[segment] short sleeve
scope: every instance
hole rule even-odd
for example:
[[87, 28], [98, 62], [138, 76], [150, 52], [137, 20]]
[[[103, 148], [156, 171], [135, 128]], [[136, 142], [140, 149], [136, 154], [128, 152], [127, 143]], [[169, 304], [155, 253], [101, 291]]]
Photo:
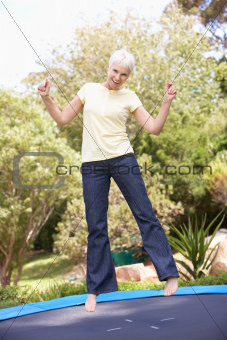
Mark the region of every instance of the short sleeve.
[[129, 109], [131, 113], [135, 110], [138, 106], [143, 105], [139, 98], [133, 90], [130, 97], [130, 102]]
[[86, 84], [84, 84], [81, 89], [77, 92], [77, 94], [79, 97], [82, 103], [84, 104], [85, 102], [86, 86]]

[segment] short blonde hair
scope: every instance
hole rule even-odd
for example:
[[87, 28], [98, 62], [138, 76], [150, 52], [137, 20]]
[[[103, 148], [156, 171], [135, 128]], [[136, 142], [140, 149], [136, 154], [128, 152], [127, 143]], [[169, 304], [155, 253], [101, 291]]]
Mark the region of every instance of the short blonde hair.
[[121, 49], [116, 51], [111, 55], [111, 56], [109, 60], [109, 67], [116, 63], [117, 64], [121, 64], [121, 66], [129, 70], [131, 74], [132, 70], [133, 71], [135, 64], [135, 60], [134, 56], [130, 53], [124, 48]]

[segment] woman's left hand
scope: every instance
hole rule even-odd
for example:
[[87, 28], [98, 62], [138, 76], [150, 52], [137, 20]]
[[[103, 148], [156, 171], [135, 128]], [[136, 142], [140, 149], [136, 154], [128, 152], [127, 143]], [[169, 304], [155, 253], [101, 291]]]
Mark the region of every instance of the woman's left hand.
[[176, 89], [173, 86], [171, 82], [170, 84], [167, 78], [167, 80], [165, 90], [165, 96], [167, 99], [172, 101], [175, 97], [177, 93]]

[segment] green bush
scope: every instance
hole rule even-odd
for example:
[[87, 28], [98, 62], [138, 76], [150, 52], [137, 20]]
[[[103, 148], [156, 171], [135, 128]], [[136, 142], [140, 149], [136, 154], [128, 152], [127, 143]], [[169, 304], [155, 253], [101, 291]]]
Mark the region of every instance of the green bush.
[[79, 285], [76, 285], [76, 286], [72, 283], [64, 284], [61, 291], [61, 297], [69, 296], [72, 295], [76, 295], [87, 294], [86, 280], [82, 280], [84, 281]]
[[[60, 285], [55, 283], [51, 283], [49, 289], [45, 291], [40, 292], [36, 290], [32, 292], [31, 287], [27, 286], [20, 287], [14, 286], [8, 286], [4, 289], [0, 288], [0, 308], [4, 308], [16, 306], [18, 305], [31, 303], [35, 302], [46, 301], [63, 297], [68, 296], [76, 295], [87, 294], [86, 280], [82, 280], [80, 284], [76, 283], [71, 283], [67, 282]], [[209, 275], [205, 278], [198, 278], [194, 280], [187, 282], [180, 278], [178, 280], [178, 287], [195, 286], [218, 285], [227, 285], [227, 272], [222, 269], [217, 277]], [[166, 282], [159, 283], [145, 282], [136, 282], [132, 280], [127, 281], [129, 282], [122, 282], [118, 283], [118, 287], [119, 291], [147, 290], [159, 290], [164, 289]]]
[[4, 290], [1, 286], [0, 289], [0, 308], [6, 308], [1, 306], [5, 303], [3, 302], [9, 302], [9, 303], [14, 305], [18, 305], [26, 303], [27, 298], [29, 291], [29, 286], [25, 286], [21, 287], [17, 286], [9, 286], [8, 284]]
[[[179, 263], [191, 274], [194, 279], [205, 277], [209, 274], [208, 270], [216, 258], [217, 252], [218, 243], [213, 248], [207, 258], [205, 259], [206, 252], [207, 252], [210, 245], [221, 225], [225, 217], [225, 213], [217, 226], [212, 234], [212, 236], [208, 242], [205, 241], [211, 227], [219, 216], [224, 210], [224, 207], [212, 221], [204, 231], [204, 228], [206, 220], [206, 213], [204, 218], [202, 218], [202, 222], [199, 230], [199, 226], [197, 220], [197, 216], [194, 227], [189, 218], [189, 225], [187, 228], [184, 223], [181, 227], [182, 233], [174, 226], [168, 227], [172, 230], [178, 235], [179, 239], [169, 235], [167, 235], [168, 240], [170, 245], [178, 251], [193, 264], [194, 270], [192, 270], [188, 264], [181, 260], [175, 259], [175, 262]], [[189, 276], [179, 270], [179, 273], [185, 277], [187, 281], [191, 281], [190, 280]], [[208, 265], [208, 263], [212, 254], [216, 250], [215, 255]]]

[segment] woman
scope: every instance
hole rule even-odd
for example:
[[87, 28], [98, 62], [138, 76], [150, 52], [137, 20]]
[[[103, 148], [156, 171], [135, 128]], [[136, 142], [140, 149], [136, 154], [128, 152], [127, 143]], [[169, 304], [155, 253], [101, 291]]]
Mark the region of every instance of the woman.
[[135, 92], [121, 87], [129, 77], [135, 65], [135, 56], [122, 49], [115, 52], [110, 59], [107, 68], [107, 80], [102, 83], [85, 83], [70, 104], [65, 107], [61, 113], [49, 96], [50, 85], [48, 79], [37, 88], [49, 113], [59, 126], [65, 125], [74, 119], [79, 113], [83, 109], [82, 175], [83, 191], [88, 229], [87, 262], [87, 272], [86, 277], [88, 297], [85, 305], [86, 311], [93, 312], [96, 306], [96, 297], [100, 294], [118, 290], [114, 265], [110, 249], [107, 226], [108, 197], [111, 177], [114, 179], [124, 196], [135, 218], [140, 230], [144, 246], [154, 265], [160, 281], [167, 281], [164, 291], [164, 296], [169, 296], [175, 293], [178, 287], [178, 273], [171, 249], [164, 231], [158, 219], [155, 215], [144, 184], [134, 152], [126, 132], [126, 121], [130, 113], [151, 134], [159, 135], [167, 118], [171, 103], [177, 92], [167, 79], [165, 96], [158, 116], [154, 120], [145, 109]]

